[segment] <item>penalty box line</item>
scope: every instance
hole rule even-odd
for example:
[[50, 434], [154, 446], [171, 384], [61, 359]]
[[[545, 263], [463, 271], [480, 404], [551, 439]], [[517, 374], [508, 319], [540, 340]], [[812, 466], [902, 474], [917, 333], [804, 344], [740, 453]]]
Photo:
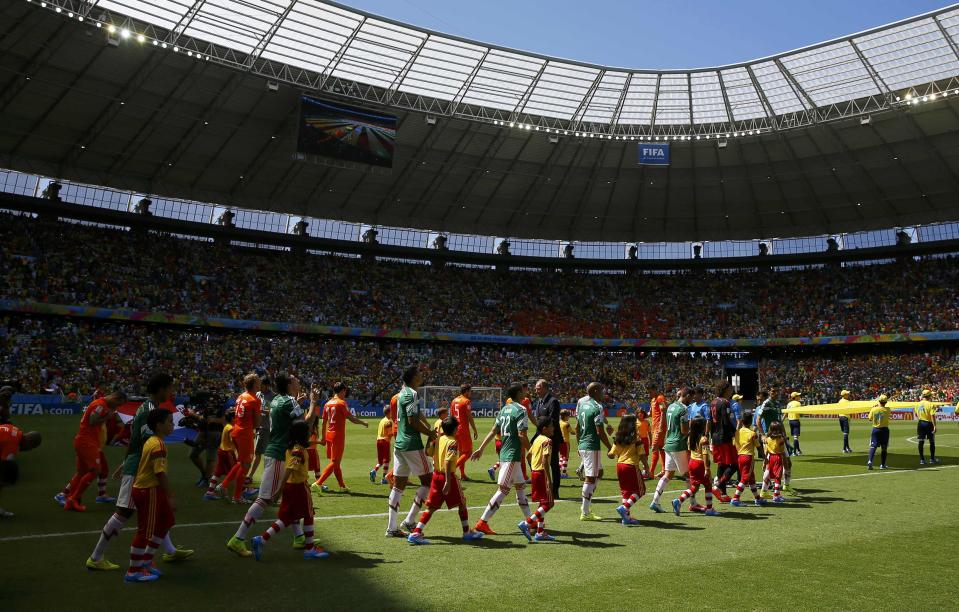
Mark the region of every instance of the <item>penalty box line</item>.
[[[922, 471], [922, 472], [937, 472], [948, 469], [959, 468], [958, 464], [924, 468], [889, 469], [884, 471], [875, 471], [857, 474], [794, 478], [791, 482], [802, 482], [900, 474]], [[100, 534], [101, 530], [35, 534], [15, 536], [0, 537], [0, 542], [8, 542], [80, 536], [91, 536]], [[314, 521], [348, 520], [352, 519], [387, 518], [388, 513], [372, 513], [329, 516], [315, 516]], [[178, 524], [173, 527], [176, 529], [210, 527], [234, 525], [239, 525], [239, 520]], [[580, 503], [580, 500], [572, 500], [558, 499], [554, 503]], [[592, 499], [620, 499], [619, 495], [611, 496], [597, 496]], [[468, 507], [469, 510], [479, 510], [487, 508], [485, 505]], [[135, 527], [126, 527], [121, 531], [128, 532], [136, 531]], [[518, 507], [516, 503], [500, 505], [502, 507]], [[457, 509], [441, 509], [436, 512], [453, 512]], [[272, 521], [274, 518], [261, 518], [260, 522]]]

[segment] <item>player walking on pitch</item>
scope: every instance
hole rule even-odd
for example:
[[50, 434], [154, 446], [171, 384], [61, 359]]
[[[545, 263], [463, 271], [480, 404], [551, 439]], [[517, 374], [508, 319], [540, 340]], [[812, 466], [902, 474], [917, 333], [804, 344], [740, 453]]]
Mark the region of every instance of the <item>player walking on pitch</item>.
[[344, 455], [346, 434], [345, 429], [347, 420], [368, 429], [368, 423], [352, 414], [347, 406], [346, 399], [349, 395], [349, 389], [343, 382], [336, 382], [333, 388], [333, 397], [325, 404], [323, 412], [322, 439], [321, 444], [326, 446], [327, 457], [331, 460], [324, 469], [320, 477], [310, 486], [314, 492], [319, 489], [328, 490], [322, 485], [330, 475], [335, 474], [341, 493], [350, 493], [344, 481], [340, 464]]
[[477, 461], [481, 458], [484, 450], [497, 434], [502, 440], [499, 455], [500, 465], [497, 481], [499, 487], [490, 500], [475, 528], [476, 531], [491, 535], [496, 534], [487, 523], [497, 511], [509, 492], [511, 486], [515, 488], [517, 502], [525, 518], [529, 518], [531, 513], [525, 491], [525, 477], [523, 471], [523, 463], [529, 448], [528, 431], [528, 414], [521, 402], [524, 397], [524, 386], [519, 383], [512, 383], [507, 392], [507, 402], [501, 409], [493, 426], [478, 448], [472, 455], [472, 460]]
[[650, 507], [654, 512], [660, 513], [664, 512], [659, 503], [661, 497], [674, 475], [684, 475], [688, 472], [687, 439], [689, 432], [688, 410], [687, 403], [692, 400], [693, 392], [689, 387], [682, 387], [679, 392], [677, 400], [670, 405], [665, 414], [666, 432], [664, 447], [665, 456], [664, 471], [657, 485]]
[[[119, 566], [110, 562], [103, 557], [109, 541], [118, 535], [124, 525], [137, 509], [132, 496], [134, 482], [139, 466], [144, 443], [153, 433], [147, 422], [148, 415], [155, 410], [163, 410], [160, 406], [170, 400], [174, 391], [174, 378], [165, 372], [152, 375], [147, 384], [148, 399], [142, 403], [135, 414], [131, 425], [130, 438], [126, 457], [115, 473], [114, 479], [122, 473], [122, 479], [116, 505], [116, 510], [104, 526], [95, 548], [86, 562], [86, 567], [91, 570], [117, 570]], [[175, 548], [168, 531], [160, 544], [166, 552], [161, 558], [165, 561], [178, 561], [192, 556], [195, 551]]]
[[581, 521], [598, 521], [603, 520], [591, 511], [591, 502], [602, 468], [602, 461], [600, 451], [600, 441], [608, 451], [612, 448], [605, 429], [605, 411], [599, 400], [602, 398], [604, 389], [602, 384], [594, 382], [587, 386], [587, 395], [578, 400], [576, 411], [579, 436], [579, 453], [582, 463], [584, 482], [582, 489]]
[[[319, 389], [312, 388], [309, 395], [310, 403], [305, 415], [300, 403], [306, 398], [301, 392], [300, 380], [292, 374], [280, 374], [273, 379], [277, 393], [270, 405], [271, 430], [270, 440], [263, 458], [264, 470], [256, 499], [247, 511], [234, 536], [230, 538], [226, 545], [229, 550], [242, 557], [249, 557], [253, 553], [246, 547], [245, 538], [248, 531], [263, 514], [269, 503], [280, 491], [284, 481], [285, 461], [291, 426], [297, 418], [302, 417], [310, 426], [315, 419], [319, 394]], [[297, 523], [293, 533], [298, 539], [303, 535]]]
[[465, 465], [473, 451], [473, 441], [477, 439], [478, 435], [472, 412], [471, 398], [472, 390], [471, 385], [463, 384], [460, 388], [460, 395], [452, 400], [450, 408], [450, 415], [457, 420], [458, 426], [455, 436], [459, 455], [456, 462], [456, 466], [460, 472], [460, 478], [465, 481], [469, 480], [465, 471]]
[[[429, 440], [433, 440], [435, 435], [421, 412], [416, 390], [422, 383], [423, 377], [418, 366], [410, 366], [403, 371], [403, 386], [397, 398], [397, 432], [394, 449], [394, 474], [393, 484], [388, 499], [388, 524], [385, 537], [407, 538], [416, 526], [414, 521], [427, 497], [432, 478], [433, 464], [425, 452], [422, 436], [426, 435]], [[397, 526], [398, 513], [403, 494], [410, 477], [418, 477], [420, 484], [415, 493], [414, 500], [406, 519], [401, 523], [402, 529]]]

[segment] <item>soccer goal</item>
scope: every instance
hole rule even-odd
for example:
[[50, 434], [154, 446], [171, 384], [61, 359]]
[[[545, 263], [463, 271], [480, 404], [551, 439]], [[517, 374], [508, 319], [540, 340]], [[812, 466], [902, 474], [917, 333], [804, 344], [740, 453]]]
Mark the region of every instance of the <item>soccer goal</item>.
[[[419, 389], [419, 394], [421, 405], [421, 409], [428, 417], [433, 417], [439, 408], [449, 408], [452, 400], [460, 394], [460, 386], [424, 386]], [[499, 387], [472, 387], [471, 404], [474, 417], [494, 417], [503, 405], [503, 390]]]

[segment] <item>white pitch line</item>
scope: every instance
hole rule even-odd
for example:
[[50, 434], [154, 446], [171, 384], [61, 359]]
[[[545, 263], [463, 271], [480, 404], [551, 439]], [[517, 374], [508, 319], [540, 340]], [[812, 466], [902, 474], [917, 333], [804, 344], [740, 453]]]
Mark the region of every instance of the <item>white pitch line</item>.
[[[959, 464], [952, 464], [933, 467], [919, 468], [891, 469], [883, 471], [874, 471], [858, 474], [838, 475], [814, 477], [794, 478], [791, 482], [829, 480], [909, 473], [918, 471], [927, 472], [936, 472], [947, 469], [959, 468]], [[0, 542], [22, 541], [26, 540], [99, 535], [101, 530], [83, 531], [0, 537]], [[315, 516], [313, 520], [318, 521], [376, 518], [386, 518], [388, 513], [373, 513], [371, 514], [362, 514], [327, 516]], [[178, 524], [173, 527], [178, 529], [223, 526], [240, 524], [235, 520], [229, 521]], [[579, 503], [579, 500], [558, 499], [554, 503]], [[592, 499], [619, 499], [618, 495], [611, 496], [597, 496]], [[486, 505], [468, 507], [469, 510], [476, 510], [485, 509]], [[517, 504], [504, 504], [500, 507], [517, 507]], [[136, 531], [134, 527], [127, 527], [121, 531]], [[442, 509], [437, 512], [451, 512], [457, 509]], [[272, 520], [264, 517], [261, 521]]]

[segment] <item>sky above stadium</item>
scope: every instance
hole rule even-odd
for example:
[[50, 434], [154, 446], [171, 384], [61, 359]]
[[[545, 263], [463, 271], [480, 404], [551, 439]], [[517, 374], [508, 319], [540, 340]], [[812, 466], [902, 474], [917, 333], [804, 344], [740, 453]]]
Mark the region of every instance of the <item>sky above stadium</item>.
[[430, 29], [518, 49], [617, 67], [660, 69], [706, 67], [741, 62], [850, 34], [946, 6], [948, 2], [923, 0], [806, 0], [798, 3], [776, 0], [713, 0], [709, 1], [673, 0], [654, 2], [635, 0], [484, 0], [478, 3], [461, 0], [339, 0], [349, 6]]

